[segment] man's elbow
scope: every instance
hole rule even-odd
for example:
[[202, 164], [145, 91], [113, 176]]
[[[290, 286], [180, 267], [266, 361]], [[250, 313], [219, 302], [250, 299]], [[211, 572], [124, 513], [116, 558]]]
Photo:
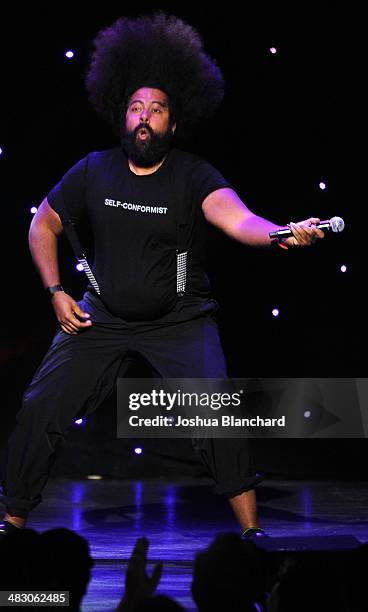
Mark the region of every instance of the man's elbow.
[[48, 203], [47, 198], [45, 198], [37, 210], [30, 225], [29, 234], [29, 240], [32, 235], [38, 234], [44, 232], [53, 234], [58, 237], [63, 231], [63, 226], [59, 216]]

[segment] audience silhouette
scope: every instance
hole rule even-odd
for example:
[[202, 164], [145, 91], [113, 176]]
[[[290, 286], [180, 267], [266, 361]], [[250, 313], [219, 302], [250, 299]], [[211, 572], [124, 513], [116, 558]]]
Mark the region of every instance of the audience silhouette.
[[[345, 563], [329, 563], [316, 553], [306, 551], [301, 554], [282, 558], [275, 573], [270, 572], [270, 565], [266, 563], [269, 553], [257, 547], [256, 543], [242, 540], [237, 533], [218, 534], [206, 549], [197, 553], [194, 564], [192, 587], [192, 596], [199, 612], [296, 612], [315, 612], [332, 610], [336, 612], [364, 612], [367, 608], [365, 580], [368, 557], [368, 544], [362, 545], [344, 557]], [[26, 527], [0, 539], [0, 591], [69, 591], [69, 612], [79, 612], [91, 578], [91, 571], [94, 565], [86, 539], [71, 530], [62, 528], [39, 533]], [[184, 608], [168, 596], [155, 593], [161, 578], [163, 567], [160, 562], [155, 565], [150, 576], [147, 571], [148, 539], [143, 537], [137, 540], [127, 566], [124, 594], [116, 608], [116, 612], [182, 612]], [[116, 588], [118, 598], [120, 587], [117, 583]], [[10, 609], [22, 609], [14, 606]]]

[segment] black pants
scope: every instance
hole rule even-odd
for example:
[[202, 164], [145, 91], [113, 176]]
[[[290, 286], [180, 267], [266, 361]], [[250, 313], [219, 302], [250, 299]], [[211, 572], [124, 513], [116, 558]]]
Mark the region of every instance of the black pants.
[[[194, 307], [182, 300], [174, 313], [159, 320], [147, 323], [128, 323], [108, 312], [99, 297], [86, 292], [79, 304], [82, 310], [90, 313], [93, 325], [73, 336], [61, 330], [57, 332], [48, 351], [23, 396], [23, 405], [17, 416], [17, 423], [8, 443], [1, 501], [11, 515], [24, 517], [42, 501], [41, 493], [47, 481], [57, 448], [77, 418], [92, 413], [113, 390], [122, 362], [130, 351], [137, 352], [149, 362], [159, 375], [165, 378], [225, 378], [227, 374], [225, 361], [216, 322], [212, 314], [214, 300]], [[255, 472], [246, 439], [193, 439], [193, 446], [215, 481], [214, 492], [231, 497], [252, 488], [262, 479]]]

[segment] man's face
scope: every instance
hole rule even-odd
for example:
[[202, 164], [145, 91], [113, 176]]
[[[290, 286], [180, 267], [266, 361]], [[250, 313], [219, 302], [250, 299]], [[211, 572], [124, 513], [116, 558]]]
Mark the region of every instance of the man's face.
[[128, 156], [137, 166], [146, 167], [152, 167], [163, 160], [170, 147], [176, 124], [171, 122], [168, 97], [162, 90], [153, 88], [143, 87], [133, 93], [129, 100], [126, 114], [125, 129], [122, 135], [122, 145]]

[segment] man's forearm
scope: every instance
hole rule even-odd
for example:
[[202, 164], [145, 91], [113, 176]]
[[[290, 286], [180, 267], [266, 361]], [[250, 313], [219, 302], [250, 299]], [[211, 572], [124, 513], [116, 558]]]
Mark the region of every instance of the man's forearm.
[[269, 236], [269, 232], [280, 229], [280, 226], [273, 223], [261, 217], [253, 214], [246, 219], [245, 219], [237, 226], [233, 236], [235, 239], [245, 244], [252, 246], [267, 247], [271, 246], [271, 240]]
[[58, 260], [58, 240], [57, 235], [44, 225], [38, 224], [31, 224], [29, 235], [29, 246], [34, 263], [38, 271], [45, 288], [53, 285], [60, 284], [60, 280]]

